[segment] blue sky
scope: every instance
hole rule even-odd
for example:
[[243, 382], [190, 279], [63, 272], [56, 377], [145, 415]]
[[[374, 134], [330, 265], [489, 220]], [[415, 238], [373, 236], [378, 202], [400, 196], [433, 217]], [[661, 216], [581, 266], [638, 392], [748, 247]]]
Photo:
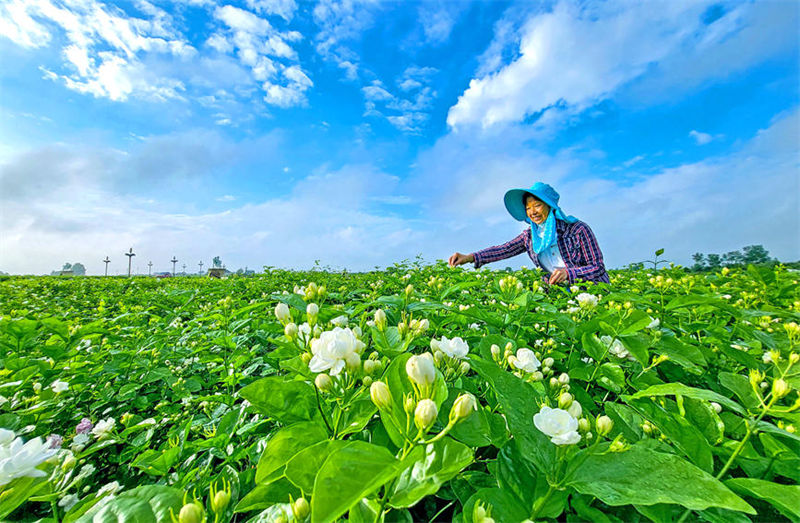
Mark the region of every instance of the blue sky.
[[[105, 2], [97, 0], [2, 0], [0, 12], [0, 271], [44, 274], [66, 262], [80, 261], [94, 274], [103, 273], [102, 257], [111, 257], [110, 273], [126, 271], [124, 252], [133, 245], [140, 271], [169, 269], [174, 255], [191, 269], [219, 254], [227, 266], [308, 268], [316, 261], [332, 267], [360, 270], [421, 256], [430, 261], [508, 241], [523, 228], [505, 212], [501, 198], [507, 189], [545, 180], [561, 192], [563, 210], [586, 221], [597, 235], [609, 268], [641, 260], [663, 246], [669, 259], [689, 264], [692, 252], [724, 252], [759, 243], [783, 260], [800, 259], [799, 91], [798, 4], [794, 2], [555, 1], [551, 2], [212, 0]], [[498, 266], [531, 264], [523, 255]]]

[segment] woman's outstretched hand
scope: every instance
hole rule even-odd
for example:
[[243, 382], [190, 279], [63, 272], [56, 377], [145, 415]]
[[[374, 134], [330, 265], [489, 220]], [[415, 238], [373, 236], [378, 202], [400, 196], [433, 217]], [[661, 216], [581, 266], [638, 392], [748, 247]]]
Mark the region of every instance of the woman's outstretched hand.
[[456, 252], [449, 259], [449, 266], [454, 267], [465, 263], [474, 262], [474, 256], [471, 254], [463, 254]]
[[566, 269], [562, 268], [554, 270], [551, 274], [549, 279], [549, 283], [551, 285], [567, 281], [568, 277]]

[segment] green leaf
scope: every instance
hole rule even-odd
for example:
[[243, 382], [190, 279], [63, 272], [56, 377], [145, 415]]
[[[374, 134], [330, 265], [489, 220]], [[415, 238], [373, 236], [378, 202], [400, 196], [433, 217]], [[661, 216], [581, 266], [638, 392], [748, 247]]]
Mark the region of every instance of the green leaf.
[[608, 351], [608, 347], [606, 347], [594, 333], [584, 333], [581, 339], [582, 347], [587, 354], [597, 362], [600, 362]]
[[425, 446], [425, 452], [421, 458], [402, 471], [394, 484], [388, 504], [395, 508], [403, 508], [412, 506], [426, 496], [436, 493], [444, 482], [448, 481], [473, 461], [473, 451], [469, 447], [450, 438], [446, 437], [440, 440]]
[[796, 485], [783, 485], [759, 479], [749, 478], [736, 478], [725, 481], [725, 484], [734, 491], [745, 496], [750, 495], [765, 500], [773, 506], [786, 517], [794, 521], [800, 520], [800, 486]]
[[312, 493], [316, 476], [322, 465], [331, 453], [344, 447], [348, 442], [340, 440], [323, 440], [300, 451], [291, 458], [286, 465], [285, 474], [288, 479], [305, 493]]
[[370, 398], [363, 398], [354, 402], [344, 411], [341, 425], [337, 437], [361, 431], [368, 423], [378, 409]]
[[548, 437], [533, 426], [533, 415], [539, 412], [541, 403], [545, 401], [546, 397], [530, 384], [503, 370], [494, 363], [472, 356], [472, 368], [491, 385], [506, 417], [509, 427], [517, 442], [519, 450], [525, 458], [531, 460], [541, 472], [546, 474], [551, 472], [556, 462], [556, 449]]
[[618, 364], [606, 362], [600, 366], [599, 373], [598, 383], [606, 389], [616, 393], [621, 392], [625, 386], [625, 375], [623, 369]]
[[245, 387], [240, 391], [240, 395], [251, 403], [257, 410], [286, 424], [314, 419], [318, 415], [316, 398], [313, 386], [303, 381], [288, 381], [279, 376], [270, 376], [256, 381]]
[[161, 485], [145, 485], [123, 492], [105, 503], [99, 503], [86, 512], [76, 523], [116, 523], [125, 522], [148, 523], [171, 523], [170, 511], [177, 517], [182, 506], [183, 492], [177, 489]]
[[566, 505], [568, 494], [567, 490], [556, 490], [547, 495], [550, 487], [545, 476], [535, 470], [531, 463], [522, 457], [513, 440], [501, 450], [498, 455], [495, 475], [500, 488], [515, 495], [519, 503], [526, 508], [529, 512], [533, 511], [536, 501], [540, 503], [546, 499], [546, 504], [538, 509], [537, 516], [541, 518], [559, 518]]
[[622, 323], [622, 328], [620, 331], [620, 337], [638, 332], [648, 326], [652, 321], [649, 315], [642, 310], [634, 309], [629, 316], [624, 319]]
[[[641, 333], [636, 333], [634, 334], [628, 334], [620, 335], [619, 338], [624, 347], [641, 363], [643, 367], [648, 366], [649, 360], [649, 353], [650, 341], [649, 337]], [[649, 324], [649, 315], [647, 318]]]
[[652, 423], [685, 455], [700, 468], [708, 472], [713, 472], [713, 458], [710, 445], [699, 430], [682, 417], [667, 411], [649, 399], [634, 400], [624, 396], [625, 401]]
[[374, 327], [371, 328], [372, 337], [376, 350], [382, 354], [389, 357], [394, 357], [404, 352], [402, 338], [397, 327], [391, 326], [381, 331]]
[[334, 521], [359, 502], [399, 474], [404, 466], [387, 449], [362, 441], [354, 441], [331, 453], [319, 470], [315, 481], [311, 505], [311, 523], [328, 523]]
[[274, 472], [284, 467], [290, 459], [307, 447], [327, 439], [327, 434], [324, 428], [313, 422], [301, 422], [283, 428], [277, 431], [268, 442], [259, 460], [255, 479], [258, 484], [267, 478]]
[[759, 407], [759, 400], [752, 388], [748, 377], [727, 372], [719, 372], [718, 379], [721, 385], [733, 392], [747, 409], [753, 409]]
[[567, 485], [573, 487], [581, 493], [594, 496], [612, 507], [630, 504], [649, 505], [660, 503], [673, 503], [695, 510], [703, 510], [710, 507], [718, 507], [755, 514], [754, 509], [712, 476], [676, 455], [658, 452], [639, 445], [634, 445], [624, 452], [592, 455], [568, 473]]
[[285, 477], [281, 477], [272, 482], [258, 485], [243, 498], [235, 507], [234, 512], [247, 512], [252, 510], [263, 509], [277, 503], [286, 503], [301, 496], [299, 490]]
[[180, 447], [173, 447], [162, 451], [158, 451], [150, 449], [141, 454], [133, 461], [132, 466], [136, 467], [148, 474], [156, 476], [162, 476], [168, 474], [170, 470], [177, 460], [181, 451]]
[[464, 505], [463, 518], [463, 523], [481, 523], [473, 519], [473, 512], [476, 503], [481, 502], [487, 509], [491, 508], [491, 516], [495, 521], [502, 522], [519, 522], [527, 519], [530, 515], [525, 507], [511, 494], [499, 488], [483, 488], [474, 493]]
[[3, 520], [17, 508], [34, 495], [44, 486], [48, 485], [47, 479], [39, 477], [35, 478], [31, 477], [16, 478], [8, 484], [0, 486], [0, 520]]
[[631, 398], [635, 399], [653, 396], [681, 395], [686, 397], [700, 400], [713, 401], [730, 409], [741, 414], [746, 414], [745, 410], [736, 402], [720, 394], [710, 390], [695, 388], [679, 383], [667, 383], [652, 386], [646, 389], [633, 394]]

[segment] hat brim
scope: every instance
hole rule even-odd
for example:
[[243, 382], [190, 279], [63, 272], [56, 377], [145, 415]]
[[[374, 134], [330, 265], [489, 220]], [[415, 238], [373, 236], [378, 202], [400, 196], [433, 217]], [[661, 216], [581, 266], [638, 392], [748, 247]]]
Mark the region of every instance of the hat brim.
[[523, 201], [523, 196], [526, 194], [532, 194], [529, 190], [523, 189], [512, 189], [507, 191], [504, 197], [505, 206], [512, 217], [519, 221], [526, 222], [528, 218]]

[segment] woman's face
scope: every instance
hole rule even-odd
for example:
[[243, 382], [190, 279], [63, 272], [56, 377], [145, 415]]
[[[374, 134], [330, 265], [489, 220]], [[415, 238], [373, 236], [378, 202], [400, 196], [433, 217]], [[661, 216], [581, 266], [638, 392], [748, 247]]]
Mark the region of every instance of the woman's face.
[[531, 221], [538, 225], [544, 223], [548, 216], [551, 208], [545, 203], [530, 195], [525, 197], [524, 202], [527, 216], [529, 217]]

